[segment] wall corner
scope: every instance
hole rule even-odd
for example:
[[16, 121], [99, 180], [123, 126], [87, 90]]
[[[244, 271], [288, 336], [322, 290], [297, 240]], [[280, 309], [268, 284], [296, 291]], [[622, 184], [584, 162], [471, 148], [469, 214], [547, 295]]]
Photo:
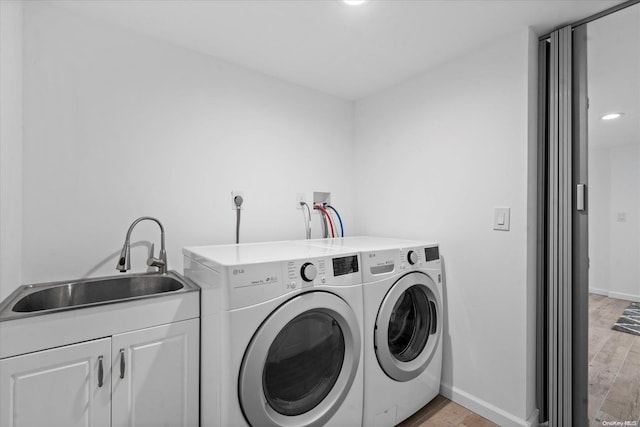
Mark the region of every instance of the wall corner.
[[19, 0], [2, 0], [0, 4], [0, 300], [2, 300], [17, 287], [21, 284], [22, 248], [22, 150], [23, 116], [23, 4]]

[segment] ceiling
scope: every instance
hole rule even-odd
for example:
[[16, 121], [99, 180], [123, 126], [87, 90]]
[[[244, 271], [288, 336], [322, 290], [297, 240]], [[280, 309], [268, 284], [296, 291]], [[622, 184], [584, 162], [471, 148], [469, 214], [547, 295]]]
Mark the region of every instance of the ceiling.
[[338, 0], [100, 0], [48, 0], [53, 4], [137, 31], [182, 47], [210, 55], [253, 70], [345, 99], [353, 100], [372, 94], [500, 38], [530, 26], [537, 34], [543, 34], [559, 26], [572, 23], [622, 2], [622, 0], [510, 0], [370, 0], [362, 6], [349, 6]]
[[[609, 147], [633, 144], [640, 144], [640, 3], [589, 23], [587, 29], [588, 92], [589, 102], [589, 147]], [[602, 115], [614, 112], [622, 112], [623, 116], [617, 119], [608, 121], [601, 120]]]

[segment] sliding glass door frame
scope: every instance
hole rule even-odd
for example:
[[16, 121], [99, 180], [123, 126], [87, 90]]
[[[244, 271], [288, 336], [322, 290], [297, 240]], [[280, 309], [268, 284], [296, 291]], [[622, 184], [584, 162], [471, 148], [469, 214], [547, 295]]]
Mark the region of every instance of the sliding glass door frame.
[[586, 26], [568, 26], [554, 32], [539, 44], [539, 121], [538, 239], [537, 348], [537, 396], [541, 422], [548, 422], [549, 427], [587, 425], [588, 368], [587, 364], [588, 324], [588, 254], [587, 159]]
[[587, 23], [640, 2], [640, 0], [629, 0], [574, 24], [557, 30], [539, 38], [538, 153], [537, 289], [537, 311], [536, 394], [540, 423], [548, 423], [549, 427], [567, 427], [575, 425], [588, 425], [588, 277], [589, 266], [588, 225], [588, 152]]
[[573, 352], [572, 356], [573, 420], [580, 422], [573, 425], [588, 425], [588, 345], [589, 331], [588, 327], [589, 299], [589, 247], [588, 224], [588, 114], [587, 71], [587, 23], [573, 28], [573, 83], [573, 119], [572, 126], [573, 144], [572, 164], [573, 198], [572, 238], [573, 253], [572, 320], [573, 327], [572, 340]]

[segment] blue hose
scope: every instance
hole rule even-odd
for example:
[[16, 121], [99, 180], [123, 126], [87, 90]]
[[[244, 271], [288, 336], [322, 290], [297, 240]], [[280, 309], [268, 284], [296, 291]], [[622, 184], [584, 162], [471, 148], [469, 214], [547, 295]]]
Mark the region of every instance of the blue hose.
[[341, 237], [344, 237], [344, 232], [343, 223], [340, 215], [336, 209], [332, 206], [331, 205], [327, 205], [326, 207], [332, 210], [336, 215], [339, 221], [341, 230]]

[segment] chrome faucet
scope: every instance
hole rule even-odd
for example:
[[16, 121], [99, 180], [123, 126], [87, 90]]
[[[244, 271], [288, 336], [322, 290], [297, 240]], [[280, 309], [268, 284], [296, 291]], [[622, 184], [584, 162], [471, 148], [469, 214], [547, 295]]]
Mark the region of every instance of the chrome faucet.
[[162, 275], [167, 273], [167, 260], [165, 246], [165, 241], [164, 228], [158, 219], [151, 217], [145, 216], [137, 219], [132, 223], [127, 232], [123, 248], [122, 248], [116, 269], [123, 273], [131, 268], [130, 261], [130, 237], [134, 227], [140, 222], [144, 220], [149, 220], [154, 221], [159, 225], [161, 232], [161, 247], [158, 259], [154, 257], [154, 246], [152, 243], [151, 251], [151, 255], [147, 261], [147, 265], [153, 267], [157, 267]]

